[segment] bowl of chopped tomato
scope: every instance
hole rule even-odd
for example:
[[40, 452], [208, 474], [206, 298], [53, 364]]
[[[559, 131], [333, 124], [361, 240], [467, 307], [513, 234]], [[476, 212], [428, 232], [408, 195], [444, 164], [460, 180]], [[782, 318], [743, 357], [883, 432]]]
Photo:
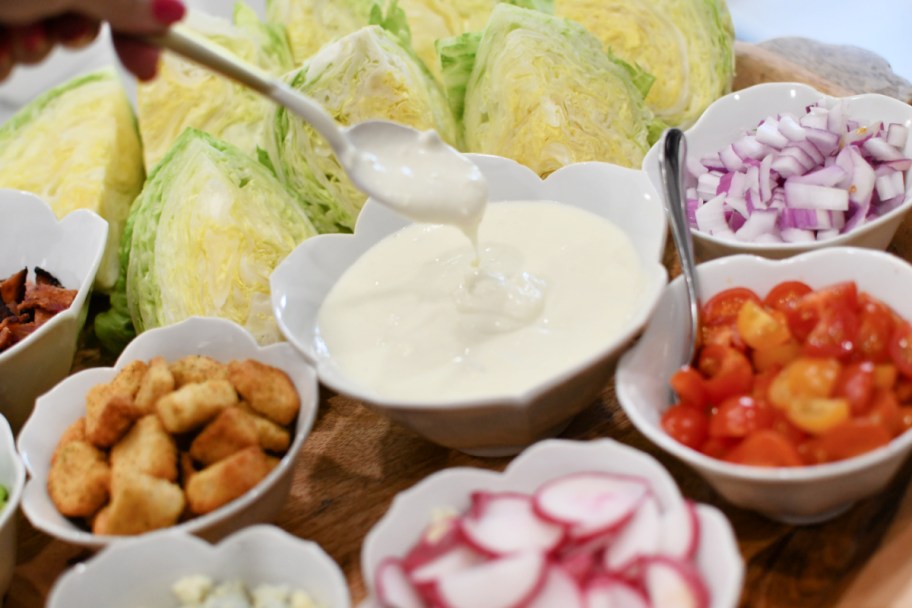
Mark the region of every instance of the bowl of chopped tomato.
[[78, 337], [86, 319], [90, 295], [107, 239], [108, 223], [90, 210], [76, 210], [59, 220], [45, 201], [31, 194], [14, 190], [0, 190], [0, 263], [0, 410], [16, 434], [32, 411], [36, 398], [54, 386], [69, 373], [75, 355]]
[[702, 304], [700, 342], [693, 361], [682, 367], [688, 310], [681, 278], [670, 283], [640, 341], [620, 362], [616, 376], [618, 399], [633, 424], [655, 443], [693, 467], [728, 501], [789, 523], [810, 523], [836, 516], [858, 500], [879, 492], [891, 479], [912, 449], [912, 352], [912, 265], [890, 254], [868, 249], [835, 246], [778, 261], [740, 254], [698, 265]]

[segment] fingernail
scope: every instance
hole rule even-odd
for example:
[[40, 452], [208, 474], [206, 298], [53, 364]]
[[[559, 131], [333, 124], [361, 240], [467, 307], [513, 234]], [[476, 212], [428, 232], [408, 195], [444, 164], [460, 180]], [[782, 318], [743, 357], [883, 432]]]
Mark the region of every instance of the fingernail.
[[184, 17], [186, 9], [180, 0], [153, 0], [152, 5], [152, 12], [156, 20], [163, 24], [167, 25], [179, 21]]
[[21, 31], [21, 41], [22, 49], [29, 53], [36, 53], [42, 51], [49, 43], [46, 31], [42, 23], [35, 23], [23, 27]]

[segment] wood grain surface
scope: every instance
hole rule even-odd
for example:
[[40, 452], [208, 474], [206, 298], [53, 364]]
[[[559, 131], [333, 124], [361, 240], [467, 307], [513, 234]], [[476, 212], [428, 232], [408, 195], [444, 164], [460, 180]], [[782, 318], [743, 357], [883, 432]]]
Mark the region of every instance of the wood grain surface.
[[[683, 464], [659, 450], [634, 429], [619, 406], [611, 385], [598, 400], [577, 416], [561, 437], [584, 440], [601, 437], [612, 437], [653, 455], [670, 471], [687, 497], [719, 507], [733, 524], [747, 569], [741, 605], [750, 608], [795, 607], [886, 608], [912, 604], [912, 497], [906, 495], [912, 464], [907, 462], [884, 493], [858, 503], [844, 515], [823, 524], [796, 527], [775, 523], [754, 513], [727, 505], [704, 481]], [[365, 595], [360, 568], [360, 549], [363, 538], [388, 507], [394, 495], [438, 470], [459, 465], [502, 470], [510, 459], [479, 459], [432, 444], [357, 403], [323, 389], [318, 417], [297, 464], [291, 497], [275, 524], [302, 537], [316, 541], [336, 560], [347, 576], [355, 606]], [[5, 604], [6, 608], [34, 608], [42, 606], [56, 578], [68, 568], [92, 554], [55, 540], [36, 530], [20, 515], [17, 568]], [[809, 80], [805, 70], [799, 72], [769, 54], [739, 44], [739, 87], [767, 80]], [[912, 260], [912, 218], [908, 218], [901, 226], [889, 251], [907, 260]], [[86, 340], [73, 369], [109, 364], [111, 359]], [[664, 259], [673, 277], [679, 271], [670, 238]], [[823, 90], [837, 92], [816, 76], [811, 83]]]

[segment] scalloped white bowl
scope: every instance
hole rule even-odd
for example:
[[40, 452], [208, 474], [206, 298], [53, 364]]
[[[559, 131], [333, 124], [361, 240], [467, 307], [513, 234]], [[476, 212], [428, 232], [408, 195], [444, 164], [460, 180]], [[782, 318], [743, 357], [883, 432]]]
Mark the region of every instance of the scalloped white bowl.
[[[687, 157], [698, 159], [718, 151], [769, 116], [782, 112], [791, 112], [799, 116], [805, 113], [805, 107], [822, 99], [836, 99], [801, 83], [763, 83], [727, 95], [711, 104], [696, 123], [685, 132], [687, 143]], [[821, 248], [835, 246], [853, 246], [885, 250], [912, 205], [912, 169], [905, 172], [906, 196], [901, 205], [871, 222], [833, 238], [809, 243], [752, 243], [721, 239], [695, 229], [691, 230], [698, 259], [707, 260], [727, 255], [743, 253], [778, 259]], [[912, 131], [912, 106], [890, 97], [877, 94], [862, 94], [845, 98], [848, 116], [856, 120], [895, 122], [903, 124]], [[659, 172], [659, 142], [649, 150], [641, 166], [660, 193], [661, 179]], [[905, 149], [905, 157], [912, 157], [912, 137], [908, 138]], [[690, 187], [696, 182], [688, 173], [685, 178], [685, 186]]]
[[[540, 442], [526, 450], [510, 463], [503, 473], [467, 467], [453, 468], [437, 472], [396, 496], [388, 510], [369, 532], [362, 547], [361, 568], [368, 595], [361, 608], [378, 608], [374, 585], [374, 572], [386, 557], [404, 556], [423, 534], [433, 512], [448, 506], [461, 513], [470, 507], [470, 494], [477, 490], [531, 492], [547, 481], [573, 472], [598, 471], [640, 476], [648, 480], [663, 508], [672, 508], [680, 505], [683, 499], [673, 479], [660, 463], [645, 453], [610, 439], [603, 439], [586, 442], [553, 439]], [[700, 539], [696, 562], [711, 594], [711, 608], [732, 608], [738, 605], [743, 580], [744, 566], [733, 530], [723, 513], [708, 505], [701, 504], [696, 507], [700, 523]]]
[[96, 535], [78, 526], [57, 511], [47, 491], [47, 481], [52, 453], [64, 430], [85, 413], [85, 395], [92, 386], [110, 381], [127, 363], [137, 359], [148, 361], [157, 355], [171, 361], [190, 354], [207, 355], [225, 363], [233, 359], [251, 358], [286, 371], [293, 382], [302, 402], [291, 445], [276, 467], [259, 484], [242, 496], [212, 512], [186, 521], [172, 527], [211, 540], [216, 540], [247, 525], [273, 521], [289, 495], [295, 461], [313, 424], [318, 406], [318, 385], [314, 371], [290, 345], [284, 343], [260, 347], [246, 330], [229, 321], [216, 318], [193, 317], [177, 324], [144, 332], [128, 345], [113, 367], [87, 369], [69, 377], [38, 400], [34, 411], [19, 435], [18, 448], [29, 474], [22, 502], [23, 512], [34, 527], [65, 542], [95, 548], [127, 541], [133, 537]]
[[570, 369], [546, 378], [527, 392], [513, 397], [461, 402], [442, 396], [434, 403], [403, 404], [369, 392], [346, 378], [323, 347], [317, 348], [316, 330], [319, 307], [334, 284], [355, 260], [384, 237], [409, 224], [405, 219], [371, 200], [361, 212], [354, 235], [325, 235], [312, 238], [299, 245], [276, 269], [271, 276], [272, 304], [282, 334], [314, 364], [322, 384], [359, 400], [436, 443], [477, 455], [489, 456], [515, 453], [538, 439], [559, 433], [579, 411], [591, 403], [610, 379], [617, 358], [644, 325], [668, 277], [661, 263], [666, 233], [665, 216], [658, 197], [644, 173], [604, 163], [582, 163], [563, 168], [542, 181], [533, 171], [511, 160], [491, 156], [469, 155], [488, 179], [491, 201], [522, 200], [552, 200], [575, 205], [607, 218], [628, 235], [640, 259], [645, 277], [645, 287], [637, 314], [622, 333], [593, 356]]
[[51, 273], [67, 288], [78, 290], [76, 297], [69, 308], [57, 314], [25, 339], [0, 354], [0, 411], [7, 419], [14, 432], [18, 431], [31, 412], [37, 397], [51, 388], [69, 373], [75, 355], [78, 337], [86, 319], [89, 297], [107, 240], [108, 226], [106, 221], [91, 211], [76, 210], [61, 220], [56, 218], [49, 205], [37, 196], [24, 192], [6, 189], [0, 191], [0, 251], [0, 281], [27, 266], [30, 280], [34, 280], [34, 267], [39, 266]]
[[[782, 468], [768, 468], [732, 464], [707, 456], [676, 441], [660, 427], [660, 416], [671, 403], [668, 379], [680, 367], [685, 345], [683, 332], [688, 316], [683, 280], [677, 277], [666, 289], [649, 324], [637, 344], [620, 360], [616, 375], [616, 391], [619, 402], [634, 425], [651, 441], [687, 464], [708, 481], [726, 500], [740, 507], [757, 511], [771, 518], [793, 524], [813, 523], [835, 517], [859, 500], [876, 494], [886, 486], [912, 450], [912, 433], [904, 433], [886, 446], [844, 461], [813, 466]], [[697, 265], [703, 301], [725, 289], [738, 286], [749, 287], [762, 297], [776, 284], [789, 280], [801, 280], [815, 289], [846, 280], [855, 280], [859, 289], [881, 299], [903, 317], [912, 320], [912, 266], [894, 255], [869, 249], [838, 247], [818, 250], [783, 260], [772, 260], [746, 255], [728, 257]]]
[[19, 507], [22, 497], [26, 476], [25, 468], [16, 449], [13, 433], [6, 419], [0, 415], [0, 484], [7, 488], [8, 494], [6, 504], [0, 508], [0, 598], [6, 593], [11, 581], [16, 563], [17, 547], [17, 524]]
[[148, 535], [107, 548], [90, 559], [73, 567], [57, 580], [51, 591], [46, 608], [151, 607], [176, 606], [178, 602], [170, 589], [181, 577], [197, 574], [206, 575], [218, 583], [233, 580], [241, 580], [250, 588], [260, 584], [287, 585], [292, 588], [304, 590], [323, 608], [350, 608], [350, 598], [345, 579], [339, 567], [316, 543], [298, 538], [271, 525], [257, 525], [242, 530], [213, 545], [193, 536], [174, 530]]

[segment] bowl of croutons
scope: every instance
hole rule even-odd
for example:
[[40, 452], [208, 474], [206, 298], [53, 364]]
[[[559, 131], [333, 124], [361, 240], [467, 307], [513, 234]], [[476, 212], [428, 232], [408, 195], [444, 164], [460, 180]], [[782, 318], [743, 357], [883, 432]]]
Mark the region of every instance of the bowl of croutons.
[[272, 521], [290, 493], [294, 462], [313, 424], [318, 404], [318, 385], [314, 371], [291, 346], [283, 343], [260, 347], [248, 332], [228, 320], [196, 317], [174, 325], [145, 332], [128, 345], [113, 368], [91, 368], [69, 377], [40, 398], [19, 437], [18, 447], [29, 475], [22, 502], [24, 514], [36, 528], [67, 542], [98, 549], [122, 538], [175, 527], [213, 542], [244, 526]]
[[76, 351], [78, 337], [87, 316], [89, 297], [104, 253], [108, 235], [108, 223], [95, 213], [84, 209], [74, 211], [59, 220], [45, 201], [30, 193], [0, 188], [0, 328], [0, 410], [16, 434], [31, 412], [37, 397], [51, 388], [69, 373]]

